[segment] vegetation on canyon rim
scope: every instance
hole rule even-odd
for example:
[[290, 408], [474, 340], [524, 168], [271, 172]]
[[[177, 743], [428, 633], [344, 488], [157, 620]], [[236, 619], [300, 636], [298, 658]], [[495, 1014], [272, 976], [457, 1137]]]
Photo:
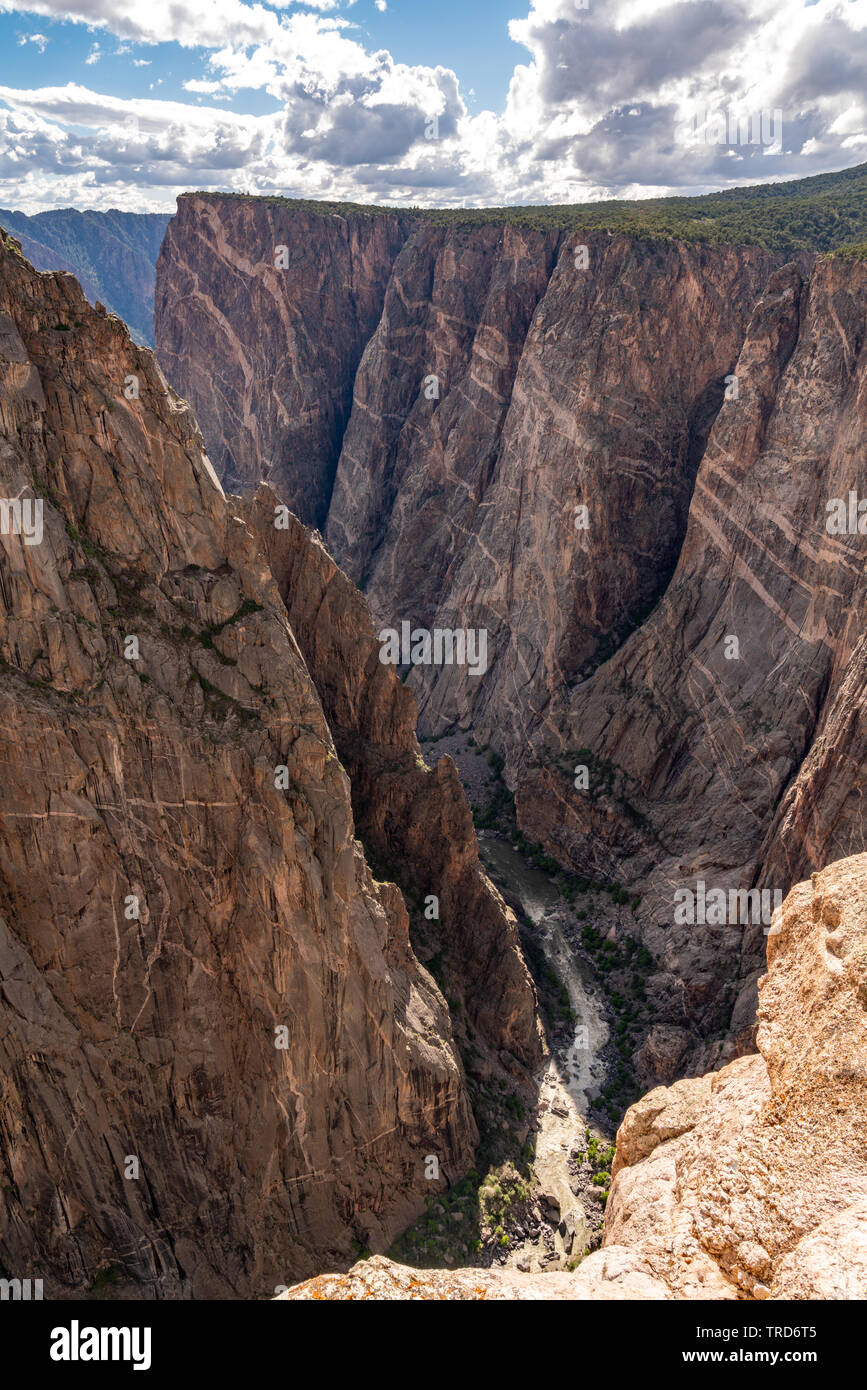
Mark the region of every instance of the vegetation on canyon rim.
[[848, 254], [859, 254], [857, 248], [867, 235], [867, 163], [846, 170], [782, 183], [732, 189], [706, 195], [563, 205], [437, 209], [395, 206], [379, 206], [253, 195], [199, 192], [190, 195], [198, 198], [247, 199], [321, 216], [338, 215], [362, 217], [397, 214], [437, 225], [472, 228], [495, 223], [544, 231], [560, 229], [567, 232], [606, 231], [665, 241], [676, 239], [715, 245], [724, 244], [753, 245], [784, 252], [810, 251], [831, 252], [850, 247]]

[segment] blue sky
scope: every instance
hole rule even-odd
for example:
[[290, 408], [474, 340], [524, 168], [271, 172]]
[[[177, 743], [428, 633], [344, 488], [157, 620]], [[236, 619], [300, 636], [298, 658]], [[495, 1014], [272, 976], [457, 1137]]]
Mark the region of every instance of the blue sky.
[[[528, 6], [506, 0], [390, 0], [384, 12], [377, 9], [373, 0], [357, 0], [354, 5], [332, 12], [345, 14], [371, 51], [384, 46], [402, 63], [449, 66], [457, 73], [472, 109], [503, 110], [515, 62], [527, 59], [527, 52], [508, 35], [508, 20], [525, 13]], [[188, 100], [182, 82], [207, 76], [207, 49], [186, 49], [175, 43], [137, 44], [113, 38], [104, 30], [24, 12], [0, 13], [0, 78], [21, 87], [61, 85], [70, 80], [98, 82], [112, 91], [145, 97], [153, 94], [155, 79], [161, 79], [159, 95]], [[257, 103], [250, 91], [230, 103], [236, 109], [276, 109], [274, 99]], [[302, 11], [309, 7], [299, 2], [287, 8]], [[32, 35], [42, 35], [48, 43], [32, 42]], [[279, 15], [280, 7], [270, 6]]]
[[[867, 160], [867, 0], [425, 0], [47, 0], [0, 0], [0, 203], [32, 211], [62, 205], [168, 210], [184, 188], [205, 187], [384, 202], [453, 205], [574, 201], [698, 191], [838, 169]], [[718, 138], [719, 114], [767, 117], [776, 139], [756, 145]]]

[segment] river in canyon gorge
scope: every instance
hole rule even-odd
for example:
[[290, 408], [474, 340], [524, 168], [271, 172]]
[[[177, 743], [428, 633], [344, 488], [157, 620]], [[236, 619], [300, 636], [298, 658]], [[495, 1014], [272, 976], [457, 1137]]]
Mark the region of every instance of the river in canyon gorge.
[[566, 1050], [557, 1048], [556, 1060], [564, 1086], [582, 1117], [589, 1111], [588, 1101], [597, 1095], [606, 1078], [606, 1066], [601, 1054], [610, 1036], [603, 1000], [592, 979], [592, 969], [570, 949], [564, 930], [564, 921], [569, 909], [548, 875], [528, 864], [520, 853], [507, 841], [481, 832], [479, 839], [480, 854], [485, 865], [505, 890], [507, 896], [516, 900], [535, 927], [539, 944], [547, 960], [567, 990], [575, 1020], [571, 1043]]

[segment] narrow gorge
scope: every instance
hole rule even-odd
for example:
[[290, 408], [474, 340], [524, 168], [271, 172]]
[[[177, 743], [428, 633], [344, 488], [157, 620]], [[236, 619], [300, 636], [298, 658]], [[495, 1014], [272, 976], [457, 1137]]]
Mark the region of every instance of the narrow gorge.
[[[826, 524], [830, 500], [867, 497], [863, 448], [867, 271], [858, 258], [737, 243], [724, 224], [712, 243], [615, 231], [617, 217], [511, 214], [398, 215], [388, 210], [295, 206], [288, 200], [184, 195], [159, 254], [156, 300], [156, 349], [168, 377], [201, 417], [217, 472], [252, 485], [262, 479], [311, 526], [367, 599], [377, 630], [486, 633], [485, 670], [456, 662], [401, 665], [419, 704], [419, 732], [436, 747], [464, 731], [503, 765], [490, 825], [537, 848], [574, 888], [596, 884], [634, 903], [628, 922], [655, 963], [645, 985], [655, 1021], [641, 1044], [640, 1081], [646, 1086], [718, 1064], [754, 1044], [755, 984], [764, 960], [764, 932], [676, 919], [681, 890], [784, 894], [805, 875], [865, 847], [859, 781], [864, 762], [861, 662], [864, 573], [860, 533], [831, 535]], [[797, 183], [775, 191], [796, 206]]]
[[841, 1300], [867, 1297], [867, 743], [864, 546], [867, 535], [867, 212], [862, 168], [721, 198], [551, 208], [425, 211], [216, 193], [183, 193], [160, 246], [153, 286], [138, 261], [131, 292], [154, 303], [154, 352], [66, 269], [36, 271], [16, 236], [0, 232], [0, 1179], [0, 1274], [33, 1271], [56, 1300]]

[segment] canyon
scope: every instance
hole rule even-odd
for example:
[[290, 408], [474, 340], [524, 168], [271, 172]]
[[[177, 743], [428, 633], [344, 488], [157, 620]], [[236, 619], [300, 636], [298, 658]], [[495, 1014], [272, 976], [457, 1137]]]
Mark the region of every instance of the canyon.
[[347, 1272], [320, 1275], [279, 1295], [281, 1301], [374, 1299], [381, 1300], [759, 1300], [862, 1299], [867, 1283], [867, 927], [867, 854], [835, 863], [793, 889], [777, 915], [768, 943], [768, 968], [759, 985], [758, 1050], [712, 1073], [651, 1091], [629, 1111], [619, 1131], [603, 1246], [569, 1275], [410, 1269], [380, 1258], [358, 1264]]
[[[645, 1087], [719, 1065], [754, 1045], [756, 988], [765, 942], [761, 923], [678, 924], [677, 895], [703, 882], [720, 894], [785, 893], [806, 874], [864, 848], [861, 773], [864, 765], [863, 662], [864, 569], [858, 533], [830, 534], [825, 524], [829, 500], [867, 491], [863, 450], [867, 268], [862, 258], [811, 251], [807, 233], [792, 246], [642, 235], [582, 209], [443, 216], [193, 193], [182, 197], [157, 261], [156, 349], [168, 377], [199, 414], [217, 471], [233, 484], [267, 481], [305, 523], [318, 527], [332, 556], [364, 594], [378, 630], [487, 632], [485, 667], [415, 662], [400, 672], [417, 697], [421, 736], [436, 740], [464, 730], [501, 758], [520, 833], [579, 883], [598, 882], [630, 894], [635, 932], [656, 962], [646, 986], [655, 1017], [640, 1047], [638, 1073]], [[794, 207], [798, 184], [774, 190]]]
[[[14, 237], [0, 236], [0, 718], [0, 1270], [39, 1273], [50, 1298], [756, 1300], [863, 1298], [867, 1171], [867, 860], [861, 787], [865, 765], [865, 571], [857, 499], [867, 495], [867, 256], [848, 247], [853, 172], [814, 181], [801, 222], [799, 185], [670, 213], [594, 208], [441, 213], [202, 193], [183, 194], [156, 257], [154, 353], [70, 273], [85, 251], [41, 274]], [[856, 525], [827, 525], [832, 499], [846, 499]]]

